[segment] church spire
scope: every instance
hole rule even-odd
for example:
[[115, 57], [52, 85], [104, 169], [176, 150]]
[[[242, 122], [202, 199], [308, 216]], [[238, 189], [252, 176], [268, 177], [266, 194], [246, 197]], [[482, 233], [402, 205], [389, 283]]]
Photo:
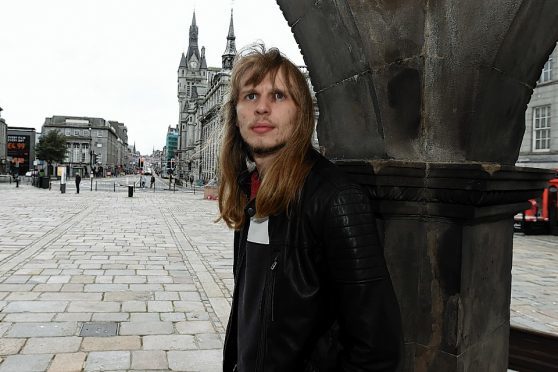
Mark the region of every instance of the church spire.
[[189, 34], [189, 42], [188, 51], [185, 59], [189, 62], [194, 54], [198, 62], [200, 59], [200, 55], [198, 47], [198, 28], [196, 22], [195, 11], [194, 11], [192, 20], [192, 24], [190, 25]]
[[205, 54], [205, 48], [206, 47], [202, 46], [201, 51], [201, 59], [200, 68], [203, 69], [207, 69], [207, 64]]
[[187, 66], [186, 59], [184, 53], [182, 53], [181, 58], [179, 65], [179, 68], [186, 68]]
[[[231, 15], [229, 29], [228, 35], [227, 39], [229, 39], [233, 40], [233, 44], [235, 39], [233, 20], [233, 9], [231, 9]], [[234, 48], [234, 43], [233, 46]]]
[[233, 62], [236, 55], [236, 51], [235, 40], [236, 38], [234, 33], [233, 16], [233, 11], [231, 8], [231, 15], [228, 35], [227, 36], [227, 40], [226, 49], [222, 57], [222, 67], [225, 69], [232, 69]]

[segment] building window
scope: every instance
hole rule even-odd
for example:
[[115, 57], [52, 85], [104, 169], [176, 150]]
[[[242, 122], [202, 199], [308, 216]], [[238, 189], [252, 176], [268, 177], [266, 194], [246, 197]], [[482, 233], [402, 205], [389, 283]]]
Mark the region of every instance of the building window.
[[551, 116], [550, 104], [545, 106], [539, 106], [533, 108], [533, 151], [545, 151], [550, 150], [550, 140]]
[[97, 132], [97, 137], [102, 137], [102, 132], [103, 131], [99, 130]]
[[74, 143], [73, 146], [72, 156], [70, 161], [73, 162], [81, 162], [80, 145], [79, 143]]
[[68, 136], [72, 133], [71, 132], [69, 128], [66, 128], [65, 131], [64, 135], [65, 134], [67, 136]]
[[547, 62], [545, 64], [543, 68], [538, 82], [540, 83], [545, 82], [552, 80], [552, 72], [553, 62], [552, 55]]
[[77, 136], [81, 135], [80, 134], [80, 130], [76, 129], [74, 131], [74, 135]]

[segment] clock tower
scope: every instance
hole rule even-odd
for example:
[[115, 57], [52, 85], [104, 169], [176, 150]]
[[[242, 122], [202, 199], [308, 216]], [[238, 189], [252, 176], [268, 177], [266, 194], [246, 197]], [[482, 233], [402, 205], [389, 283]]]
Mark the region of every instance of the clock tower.
[[207, 84], [207, 66], [205, 62], [204, 47], [201, 54], [198, 45], [198, 37], [199, 31], [196, 21], [196, 15], [194, 11], [189, 29], [189, 38], [187, 52], [182, 54], [178, 70], [178, 93], [179, 113], [178, 128], [179, 132], [178, 147], [176, 152], [178, 176], [180, 177], [180, 173], [185, 173], [184, 169], [188, 155], [194, 143], [194, 135], [192, 126], [195, 124], [192, 118], [192, 109], [198, 104], [199, 98], [197, 94], [198, 89]]

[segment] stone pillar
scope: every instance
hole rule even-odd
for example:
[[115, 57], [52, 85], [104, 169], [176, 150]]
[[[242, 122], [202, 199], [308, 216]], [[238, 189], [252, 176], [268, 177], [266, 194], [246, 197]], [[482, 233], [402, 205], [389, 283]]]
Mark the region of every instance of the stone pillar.
[[385, 253], [402, 311], [406, 343], [404, 371], [507, 371], [513, 227], [513, 215], [527, 206], [526, 200], [540, 192], [552, 172], [514, 167], [524, 132], [524, 112], [539, 74], [558, 37], [558, 3], [554, 0], [495, 0], [491, 1], [425, 0], [364, 1], [354, 0], [277, 0], [302, 50], [317, 95], [319, 108], [318, 139], [327, 156], [341, 165], [369, 190], [376, 200], [377, 211], [383, 222]]
[[360, 183], [367, 186], [373, 196], [384, 234], [385, 255], [401, 309], [405, 339], [405, 362], [402, 371], [507, 371], [508, 343], [510, 311], [512, 251], [513, 239], [513, 214], [528, 207], [526, 200], [540, 190], [553, 172], [491, 164], [406, 162], [389, 160], [366, 161], [342, 161], [336, 162]]

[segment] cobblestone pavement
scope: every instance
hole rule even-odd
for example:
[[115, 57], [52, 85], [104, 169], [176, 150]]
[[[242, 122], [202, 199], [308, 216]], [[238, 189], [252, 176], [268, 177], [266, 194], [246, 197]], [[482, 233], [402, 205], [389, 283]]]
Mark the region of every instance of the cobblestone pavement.
[[547, 235], [531, 236], [516, 233], [514, 237], [514, 250], [512, 279], [511, 324], [517, 326], [534, 329], [541, 331], [558, 335], [558, 236]]
[[[203, 199], [202, 195], [183, 192], [137, 190], [133, 198], [128, 198], [124, 187], [115, 192], [83, 190], [78, 196], [71, 182], [65, 194], [61, 194], [57, 185], [51, 191], [38, 189], [23, 183], [17, 190], [14, 185], [0, 183], [0, 371], [139, 371], [152, 370], [175, 371], [220, 371], [222, 347], [232, 291], [232, 233], [221, 223], [213, 223], [217, 213], [217, 202]], [[512, 323], [558, 334], [558, 237], [526, 237], [517, 233], [513, 275]]]
[[[230, 304], [232, 285], [232, 233], [221, 223], [214, 223], [217, 211], [217, 202], [203, 199], [202, 195], [181, 192], [137, 190], [133, 198], [128, 198], [126, 192], [92, 192], [84, 189], [78, 196], [71, 182], [66, 193], [36, 189], [23, 183], [17, 190], [14, 185], [0, 184], [0, 356], [2, 360], [0, 371], [122, 371], [127, 370], [220, 371], [223, 340]], [[116, 336], [104, 337], [103, 327], [118, 326]], [[89, 329], [93, 330], [93, 337], [82, 334]]]

